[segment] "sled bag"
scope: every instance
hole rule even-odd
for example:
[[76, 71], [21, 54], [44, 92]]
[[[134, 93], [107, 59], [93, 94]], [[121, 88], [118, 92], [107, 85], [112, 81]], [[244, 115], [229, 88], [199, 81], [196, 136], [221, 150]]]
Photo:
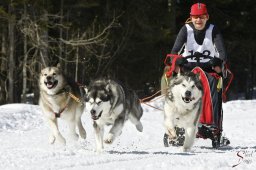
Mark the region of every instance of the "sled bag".
[[196, 67], [191, 71], [196, 74], [200, 74], [200, 78], [203, 86], [203, 106], [201, 115], [199, 123], [200, 122], [201, 124], [205, 124], [213, 126], [218, 127], [220, 122], [219, 119], [221, 119], [220, 116], [221, 108], [218, 107], [222, 106], [218, 103], [223, 101], [220, 100], [219, 94], [221, 94], [221, 92], [218, 92], [217, 87], [218, 78], [217, 77], [205, 72], [199, 67]]

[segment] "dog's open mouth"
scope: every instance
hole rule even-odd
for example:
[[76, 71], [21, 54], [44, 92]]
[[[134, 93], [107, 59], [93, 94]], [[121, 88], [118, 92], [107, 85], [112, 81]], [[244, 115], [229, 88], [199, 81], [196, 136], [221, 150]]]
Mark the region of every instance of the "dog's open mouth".
[[194, 98], [188, 97], [182, 97], [182, 100], [186, 103], [190, 103], [193, 99], [194, 101]]
[[54, 82], [50, 81], [44, 82], [47, 88], [50, 89], [51, 89], [57, 86], [58, 82], [57, 80], [53, 81]]
[[91, 118], [94, 120], [98, 120], [101, 116], [103, 111], [102, 110], [98, 116], [94, 115], [91, 115]]

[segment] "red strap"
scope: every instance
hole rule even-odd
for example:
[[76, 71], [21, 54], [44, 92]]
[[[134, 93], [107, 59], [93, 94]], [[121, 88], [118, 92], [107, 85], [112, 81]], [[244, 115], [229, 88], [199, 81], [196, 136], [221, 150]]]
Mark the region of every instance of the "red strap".
[[226, 70], [230, 75], [230, 77], [228, 83], [226, 87], [223, 91], [222, 94], [222, 98], [223, 102], [226, 102], [227, 101], [227, 97], [226, 94], [234, 78], [234, 76], [232, 72], [227, 68]]
[[218, 80], [221, 76], [216, 73], [209, 73], [210, 75], [214, 77], [214, 78]]
[[[164, 62], [166, 66], [171, 66], [170, 68], [170, 70], [166, 72], [166, 74], [167, 78], [171, 77], [173, 72], [175, 69], [176, 65], [176, 61], [177, 59], [183, 57], [181, 55], [171, 54], [167, 54], [167, 55]], [[168, 58], [172, 58], [172, 60], [171, 65], [170, 64], [169, 62], [168, 64]]]

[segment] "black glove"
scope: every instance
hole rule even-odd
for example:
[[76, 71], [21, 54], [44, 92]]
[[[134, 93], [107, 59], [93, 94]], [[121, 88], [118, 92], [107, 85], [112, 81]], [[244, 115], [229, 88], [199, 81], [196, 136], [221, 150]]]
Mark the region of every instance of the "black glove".
[[187, 59], [183, 57], [181, 58], [179, 58], [177, 59], [175, 64], [181, 67], [188, 63]]
[[212, 58], [209, 62], [209, 64], [213, 67], [214, 67], [218, 66], [222, 68], [222, 60], [219, 58], [213, 57], [215, 58]]

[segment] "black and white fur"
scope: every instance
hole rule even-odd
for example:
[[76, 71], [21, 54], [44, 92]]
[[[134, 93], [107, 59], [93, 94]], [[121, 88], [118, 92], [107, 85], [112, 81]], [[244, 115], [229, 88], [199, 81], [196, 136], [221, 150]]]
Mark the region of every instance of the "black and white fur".
[[98, 79], [90, 83], [90, 84], [86, 90], [85, 100], [86, 104], [86, 109], [91, 115], [93, 121], [93, 125], [95, 133], [96, 143], [96, 152], [103, 152], [103, 147], [104, 125], [110, 125], [112, 126], [105, 139], [104, 142], [108, 144], [112, 143], [115, 139], [115, 138], [121, 134], [124, 123], [128, 119], [135, 125], [138, 131], [142, 132], [143, 128], [140, 119], [142, 117], [143, 111], [138, 98], [134, 91], [123, 87], [115, 81], [108, 79]]
[[202, 99], [203, 91], [201, 82], [199, 78], [199, 74], [195, 74], [191, 72], [179, 74], [171, 78], [169, 84], [165, 101], [164, 110], [165, 115], [164, 122], [165, 128], [168, 135], [170, 139], [175, 139], [177, 136], [175, 131], [175, 127], [184, 128], [185, 130], [185, 139], [184, 144], [182, 148], [183, 151], [190, 151], [195, 139], [198, 127], [199, 118], [201, 113], [202, 105]]

